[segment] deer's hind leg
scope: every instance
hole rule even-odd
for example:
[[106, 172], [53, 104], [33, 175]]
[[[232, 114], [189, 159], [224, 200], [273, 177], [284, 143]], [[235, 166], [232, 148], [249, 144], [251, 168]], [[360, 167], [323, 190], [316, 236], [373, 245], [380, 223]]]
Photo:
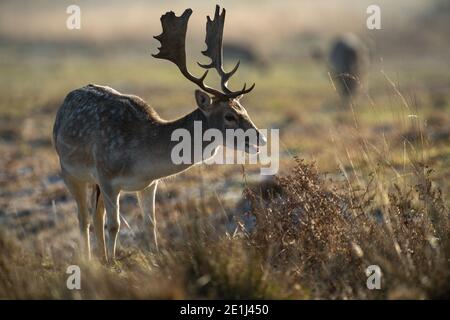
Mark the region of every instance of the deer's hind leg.
[[88, 184], [72, 176], [64, 170], [62, 170], [62, 177], [68, 189], [76, 201], [78, 210], [78, 217], [79, 225], [82, 241], [81, 249], [87, 254], [88, 259], [91, 259], [90, 245], [89, 228], [90, 224], [89, 219], [89, 213], [87, 199], [87, 194]]
[[116, 245], [120, 226], [119, 201], [120, 190], [115, 188], [105, 181], [100, 181], [99, 186], [101, 191], [101, 195], [103, 199], [106, 212], [108, 235], [107, 257], [111, 261], [115, 260]]
[[97, 253], [101, 260], [105, 263], [108, 261], [106, 247], [104, 227], [105, 221], [105, 209], [103, 197], [98, 186], [95, 186], [96, 190], [94, 202], [95, 203], [94, 212], [94, 227], [95, 235], [97, 243]]

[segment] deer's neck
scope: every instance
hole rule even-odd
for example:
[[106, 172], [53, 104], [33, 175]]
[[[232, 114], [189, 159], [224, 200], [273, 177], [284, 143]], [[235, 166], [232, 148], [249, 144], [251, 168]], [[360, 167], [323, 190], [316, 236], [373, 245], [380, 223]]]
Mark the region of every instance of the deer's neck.
[[167, 121], [162, 124], [165, 132], [172, 134], [173, 131], [179, 129], [185, 129], [189, 132], [192, 137], [194, 137], [195, 130], [194, 126], [195, 122], [201, 122], [203, 130], [208, 129], [208, 123], [207, 119], [200, 109], [196, 108], [195, 110], [188, 114], [178, 119], [171, 121]]
[[[149, 126], [147, 133], [145, 152], [146, 169], [148, 175], [158, 175], [152, 178], [160, 178], [172, 175], [185, 170], [195, 164], [205, 160], [202, 156], [204, 148], [211, 142], [203, 142], [203, 132], [209, 128], [208, 120], [200, 110], [198, 109], [176, 120], [160, 122], [156, 125]], [[189, 156], [189, 160], [182, 163], [176, 163], [176, 157], [181, 155], [185, 156], [184, 152], [188, 152]], [[173, 150], [180, 150], [182, 145], [184, 149], [182, 153]], [[201, 123], [201, 131], [198, 130]]]

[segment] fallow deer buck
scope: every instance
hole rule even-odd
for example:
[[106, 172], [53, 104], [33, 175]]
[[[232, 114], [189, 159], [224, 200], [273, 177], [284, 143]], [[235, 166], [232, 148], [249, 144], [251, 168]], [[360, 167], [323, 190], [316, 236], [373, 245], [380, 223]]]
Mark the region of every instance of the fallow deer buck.
[[[192, 9], [187, 9], [179, 18], [172, 12], [165, 13], [161, 18], [163, 33], [155, 38], [162, 43], [155, 58], [168, 60], [174, 63], [185, 77], [203, 90], [195, 90], [195, 99], [198, 107], [192, 112], [176, 120], [164, 120], [145, 102], [137, 96], [122, 94], [112, 88], [91, 84], [71, 92], [66, 97], [57, 114], [53, 130], [54, 145], [59, 156], [63, 181], [77, 202], [78, 218], [83, 241], [82, 245], [90, 258], [88, 198], [92, 196], [94, 230], [98, 245], [99, 255], [105, 261], [115, 259], [116, 242], [120, 226], [119, 195], [121, 191], [137, 191], [139, 203], [143, 212], [145, 222], [149, 229], [153, 228], [154, 240], [157, 248], [157, 240], [155, 210], [155, 196], [158, 180], [181, 172], [189, 168], [192, 164], [175, 165], [171, 160], [171, 151], [176, 142], [171, 140], [171, 133], [178, 128], [185, 128], [193, 135], [194, 121], [201, 121], [203, 129], [216, 128], [224, 134], [226, 129], [254, 129], [258, 139], [257, 145], [249, 145], [248, 141], [234, 148], [257, 153], [258, 147], [266, 144], [266, 139], [257, 129], [240, 102], [240, 98], [251, 91], [255, 85], [236, 91], [229, 90], [228, 81], [238, 68], [240, 62], [229, 72], [225, 72], [222, 62], [222, 42], [225, 14], [217, 5], [213, 21], [208, 15], [206, 27], [206, 39], [207, 49], [201, 53], [212, 60], [209, 65], [198, 64], [203, 68], [207, 69], [202, 76], [196, 77], [188, 71], [186, 63], [185, 41], [188, 21], [192, 13]], [[221, 90], [207, 86], [204, 81], [210, 69], [216, 69], [221, 80]], [[104, 229], [106, 208], [108, 239], [108, 247], [106, 247]]]

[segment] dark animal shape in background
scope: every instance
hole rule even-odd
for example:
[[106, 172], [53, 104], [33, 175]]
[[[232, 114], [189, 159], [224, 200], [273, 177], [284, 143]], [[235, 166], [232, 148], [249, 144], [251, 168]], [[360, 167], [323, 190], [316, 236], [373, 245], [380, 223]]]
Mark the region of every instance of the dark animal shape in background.
[[263, 58], [257, 50], [252, 47], [248, 45], [237, 42], [225, 42], [223, 45], [224, 57], [225, 61], [233, 61], [238, 60], [249, 65], [251, 65], [259, 69], [264, 69], [268, 67], [268, 63], [266, 59]]
[[332, 44], [329, 57], [329, 66], [332, 77], [338, 91], [342, 98], [346, 99], [357, 93], [360, 81], [363, 75], [367, 62], [367, 52], [363, 43], [353, 34], [349, 34], [338, 38]]

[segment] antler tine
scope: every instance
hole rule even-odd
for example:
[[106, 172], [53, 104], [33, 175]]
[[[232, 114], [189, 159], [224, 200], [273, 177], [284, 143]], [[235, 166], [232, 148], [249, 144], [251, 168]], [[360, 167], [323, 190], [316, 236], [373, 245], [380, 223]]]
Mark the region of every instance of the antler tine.
[[250, 86], [246, 91], [245, 87], [246, 89], [246, 85], [245, 83], [243, 88], [239, 93], [239, 95], [248, 93], [254, 89], [255, 85], [255, 83], [253, 83], [252, 86]]
[[221, 92], [204, 84], [204, 82], [209, 70], [208, 70], [199, 78], [192, 75], [188, 70], [186, 64], [186, 55], [185, 42], [188, 22], [192, 13], [192, 9], [186, 9], [180, 17], [177, 17], [173, 11], [168, 12], [160, 17], [163, 30], [161, 34], [153, 37], [159, 41], [160, 41], [161, 45], [157, 54], [152, 54], [153, 57], [170, 61], [174, 63], [185, 77], [205, 91], [215, 96], [224, 97], [225, 95]]

